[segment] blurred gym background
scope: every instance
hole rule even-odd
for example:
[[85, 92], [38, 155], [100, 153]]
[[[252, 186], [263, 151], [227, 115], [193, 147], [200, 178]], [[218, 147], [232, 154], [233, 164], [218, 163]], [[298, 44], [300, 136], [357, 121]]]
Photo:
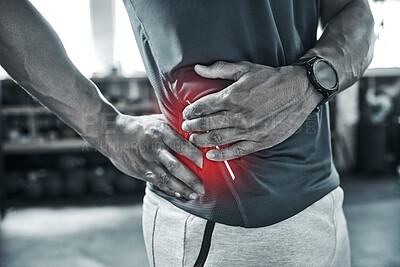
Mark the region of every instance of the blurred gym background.
[[[0, 68], [0, 203], [2, 219], [0, 223], [0, 266], [148, 266], [141, 230], [141, 203], [144, 192], [144, 183], [121, 173], [103, 156], [82, 140], [78, 135], [11, 81], [4, 71]], [[353, 266], [400, 266], [400, 56], [400, 37], [398, 30], [400, 23], [400, 0], [370, 1], [375, 18], [377, 39], [374, 60], [362, 79], [350, 89], [339, 95], [330, 103], [332, 139], [335, 163], [341, 174], [342, 186], [345, 191], [345, 209], [350, 233]], [[159, 113], [156, 100], [146, 76], [123, 3], [119, 0], [30, 0], [57, 31], [71, 59], [84, 74], [95, 82], [108, 100], [124, 113], [135, 115]]]

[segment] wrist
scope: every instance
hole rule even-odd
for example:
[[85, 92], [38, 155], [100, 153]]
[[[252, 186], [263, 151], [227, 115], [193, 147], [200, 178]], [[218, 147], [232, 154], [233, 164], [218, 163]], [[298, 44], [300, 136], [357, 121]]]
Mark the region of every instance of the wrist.
[[322, 94], [316, 90], [315, 86], [311, 83], [306, 70], [301, 66], [293, 66], [293, 67], [298, 75], [297, 75], [299, 79], [299, 83], [297, 83], [301, 86], [302, 90], [301, 95], [303, 96], [298, 100], [302, 101], [302, 111], [309, 113], [313, 112], [319, 105], [324, 98]]
[[99, 106], [99, 109], [95, 109], [84, 114], [81, 114], [80, 123], [79, 129], [76, 129], [79, 134], [88, 142], [92, 145], [99, 149], [103, 146], [108, 135], [115, 134], [117, 127], [118, 123], [121, 119], [122, 114], [118, 111], [109, 103], [105, 101], [102, 101]]
[[[317, 105], [319, 106], [330, 100], [332, 98], [339, 92], [339, 84], [338, 75], [336, 70], [332, 64], [327, 60], [321, 57], [317, 56], [311, 57], [304, 57], [292, 64], [298, 65], [303, 67], [306, 72], [308, 79], [311, 84], [313, 89], [320, 94], [324, 98]], [[313, 95], [311, 95], [311, 102], [312, 104]]]
[[[65, 123], [72, 128], [79, 134], [88, 141], [103, 134], [107, 126], [107, 122], [109, 122], [119, 114], [115, 107], [107, 101], [93, 82], [79, 74], [77, 75], [71, 75], [69, 82], [61, 81], [57, 83], [53, 82], [55, 81], [44, 83], [42, 91], [38, 89], [43, 84], [39, 82], [31, 83], [26, 86], [28, 92], [35, 96], [42, 104], [54, 113]], [[53, 91], [51, 89], [53, 85]]]

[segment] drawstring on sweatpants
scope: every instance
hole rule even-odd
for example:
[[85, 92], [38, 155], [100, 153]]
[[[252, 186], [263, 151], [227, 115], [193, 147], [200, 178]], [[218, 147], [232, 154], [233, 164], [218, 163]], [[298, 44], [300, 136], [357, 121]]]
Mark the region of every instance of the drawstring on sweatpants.
[[198, 256], [196, 261], [194, 265], [194, 267], [203, 267], [207, 259], [211, 243], [212, 235], [215, 226], [215, 222], [209, 221], [207, 221], [206, 226], [204, 232], [201, 248]]

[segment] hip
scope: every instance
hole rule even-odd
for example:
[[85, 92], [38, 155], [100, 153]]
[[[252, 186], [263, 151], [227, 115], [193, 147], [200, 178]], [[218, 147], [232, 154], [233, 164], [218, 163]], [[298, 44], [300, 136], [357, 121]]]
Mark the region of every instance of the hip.
[[[210, 247], [205, 266], [294, 266], [350, 266], [350, 254], [346, 220], [342, 211], [343, 195], [343, 190], [338, 187], [307, 208], [293, 216], [280, 222], [269, 226], [256, 228], [246, 228], [216, 223], [212, 234]], [[202, 248], [202, 242], [207, 220], [182, 210], [146, 188], [143, 207], [143, 229], [149, 260], [151, 266], [193, 266]]]

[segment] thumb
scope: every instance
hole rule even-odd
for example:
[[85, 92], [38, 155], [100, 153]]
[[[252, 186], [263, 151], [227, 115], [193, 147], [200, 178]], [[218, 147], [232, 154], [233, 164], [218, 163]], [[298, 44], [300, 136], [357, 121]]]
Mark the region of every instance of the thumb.
[[242, 64], [238, 63], [233, 63], [222, 61], [218, 61], [213, 64], [209, 66], [200, 65], [200, 64], [195, 65], [194, 69], [197, 74], [205, 78], [218, 79], [225, 79], [237, 81], [245, 73], [246, 73], [247, 68]]

